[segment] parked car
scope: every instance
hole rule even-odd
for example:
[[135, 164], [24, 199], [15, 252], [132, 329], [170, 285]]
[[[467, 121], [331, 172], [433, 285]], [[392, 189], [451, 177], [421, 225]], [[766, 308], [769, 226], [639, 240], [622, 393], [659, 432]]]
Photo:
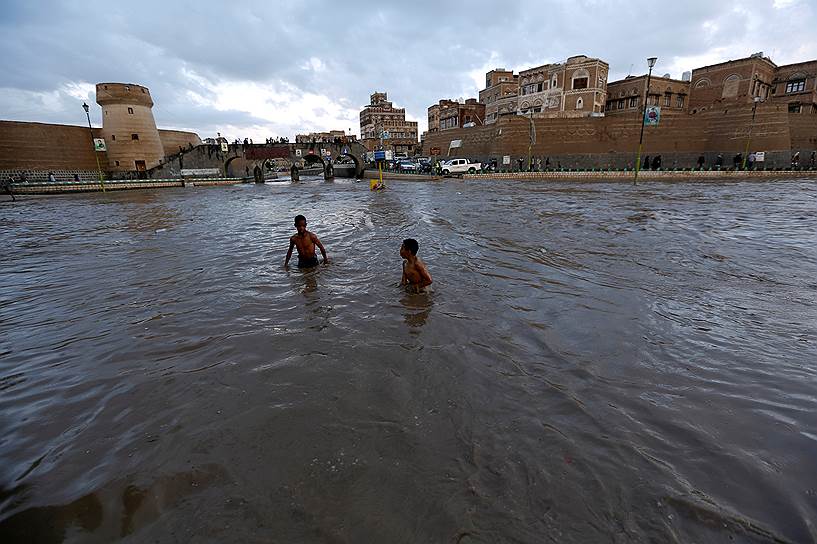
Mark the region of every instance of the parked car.
[[459, 174], [466, 173], [473, 174], [481, 169], [481, 163], [477, 162], [470, 162], [469, 159], [458, 158], [445, 161], [442, 165], [442, 172], [444, 175], [451, 174]]
[[418, 172], [420, 168], [419, 164], [417, 162], [410, 160], [401, 160], [399, 163], [399, 170], [402, 171]]
[[419, 170], [422, 173], [431, 173], [433, 169], [433, 165], [430, 159], [422, 158], [418, 160]]

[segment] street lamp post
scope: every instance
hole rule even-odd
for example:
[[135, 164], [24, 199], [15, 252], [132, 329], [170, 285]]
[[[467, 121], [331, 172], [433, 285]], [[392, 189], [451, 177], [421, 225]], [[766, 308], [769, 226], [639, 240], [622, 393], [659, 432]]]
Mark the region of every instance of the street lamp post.
[[757, 107], [759, 103], [764, 100], [759, 96], [755, 96], [753, 100], [752, 116], [748, 134], [745, 152], [743, 157], [742, 168], [745, 172], [749, 152], [751, 139], [755, 120]]
[[641, 109], [641, 127], [638, 152], [635, 167], [634, 185], [636, 184], [641, 164], [641, 157], [643, 145], [643, 141], [647, 103], [648, 99], [651, 80], [651, 72], [657, 61], [657, 57], [649, 57], [647, 61], [649, 69], [645, 92], [643, 107]]
[[98, 156], [98, 152], [96, 150], [89, 113], [89, 108], [88, 104], [84, 102], [82, 106], [85, 112], [88, 121], [89, 131], [92, 147], [96, 160], [98, 168], [98, 172], [100, 184], [102, 191], [105, 192], [104, 180]]
[[529, 138], [528, 161], [527, 169], [530, 173], [531, 170], [532, 152], [532, 147], [536, 142], [535, 125], [532, 118], [533, 109], [532, 106], [529, 110]]

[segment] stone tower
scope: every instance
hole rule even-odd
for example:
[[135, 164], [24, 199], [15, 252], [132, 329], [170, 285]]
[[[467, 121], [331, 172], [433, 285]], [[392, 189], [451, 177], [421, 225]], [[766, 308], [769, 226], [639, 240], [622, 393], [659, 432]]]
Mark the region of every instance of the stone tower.
[[108, 168], [112, 172], [135, 171], [143, 171], [158, 165], [165, 156], [159, 133], [152, 112], [153, 101], [147, 88], [139, 85], [119, 83], [98, 83], [96, 87], [96, 101], [102, 108], [103, 127], [102, 134], [107, 146]]

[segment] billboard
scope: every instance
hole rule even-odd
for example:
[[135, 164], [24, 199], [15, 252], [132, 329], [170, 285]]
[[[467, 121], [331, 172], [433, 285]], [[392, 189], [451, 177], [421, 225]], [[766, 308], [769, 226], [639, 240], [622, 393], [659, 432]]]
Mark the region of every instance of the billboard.
[[103, 152], [107, 151], [105, 140], [101, 138], [94, 138], [93, 141], [94, 141], [94, 145], [95, 151], [99, 152]]

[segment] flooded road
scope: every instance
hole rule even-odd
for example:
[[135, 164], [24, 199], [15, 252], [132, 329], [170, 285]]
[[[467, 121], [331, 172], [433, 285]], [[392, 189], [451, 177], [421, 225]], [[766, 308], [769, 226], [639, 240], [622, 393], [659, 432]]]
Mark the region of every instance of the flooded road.
[[[367, 184], [310, 182], [28, 198], [0, 209], [0, 542], [335, 542], [517, 542], [817, 542], [817, 187], [812, 182], [651, 184], [640, 185], [451, 181], [435, 183], [392, 183], [384, 193], [369, 193]], [[326, 247], [332, 263], [307, 272], [282, 267], [294, 215], [303, 213]], [[411, 295], [400, 289], [399, 245], [414, 236], [435, 281], [429, 294]]]

